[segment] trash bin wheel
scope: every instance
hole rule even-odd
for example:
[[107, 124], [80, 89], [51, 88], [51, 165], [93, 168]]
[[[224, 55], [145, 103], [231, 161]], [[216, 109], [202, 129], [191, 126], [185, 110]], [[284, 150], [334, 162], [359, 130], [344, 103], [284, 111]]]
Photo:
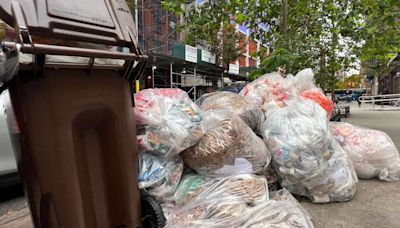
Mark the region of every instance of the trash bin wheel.
[[154, 198], [147, 195], [142, 195], [141, 198], [142, 220], [141, 218], [143, 227], [148, 228], [161, 228], [165, 226], [166, 219], [164, 217], [162, 209], [160, 205]]

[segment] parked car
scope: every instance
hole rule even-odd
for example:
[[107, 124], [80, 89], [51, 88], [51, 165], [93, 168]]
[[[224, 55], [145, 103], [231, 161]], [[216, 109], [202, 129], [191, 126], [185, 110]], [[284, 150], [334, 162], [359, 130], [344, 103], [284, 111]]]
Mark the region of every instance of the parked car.
[[0, 188], [5, 187], [19, 183], [19, 177], [17, 169], [17, 166], [11, 141], [7, 125], [4, 105], [3, 104], [3, 98], [8, 95], [7, 90], [0, 95]]
[[246, 86], [243, 84], [237, 84], [239, 85], [234, 85], [222, 88], [217, 91], [226, 91], [236, 93], [240, 93], [240, 91]]

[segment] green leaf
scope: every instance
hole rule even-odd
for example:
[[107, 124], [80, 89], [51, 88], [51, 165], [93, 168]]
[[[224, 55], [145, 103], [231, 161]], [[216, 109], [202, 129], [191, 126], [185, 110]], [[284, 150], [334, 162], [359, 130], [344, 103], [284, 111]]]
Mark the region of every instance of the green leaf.
[[235, 19], [236, 23], [241, 24], [243, 23], [244, 19], [244, 15], [240, 13], [238, 14], [237, 14]]

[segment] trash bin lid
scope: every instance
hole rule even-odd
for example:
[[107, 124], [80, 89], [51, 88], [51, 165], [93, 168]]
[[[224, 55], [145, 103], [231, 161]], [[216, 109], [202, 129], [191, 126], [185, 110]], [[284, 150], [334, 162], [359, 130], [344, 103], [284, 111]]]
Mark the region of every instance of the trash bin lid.
[[66, 40], [82, 41], [94, 43], [126, 47], [136, 46], [135, 40], [137, 31], [129, 7], [124, 0], [45, 0], [37, 0], [33, 1], [21, 0], [8, 0], [6, 1], [0, 1], [0, 18], [10, 25], [18, 29], [20, 33], [27, 29], [30, 36], [52, 38], [60, 38]]

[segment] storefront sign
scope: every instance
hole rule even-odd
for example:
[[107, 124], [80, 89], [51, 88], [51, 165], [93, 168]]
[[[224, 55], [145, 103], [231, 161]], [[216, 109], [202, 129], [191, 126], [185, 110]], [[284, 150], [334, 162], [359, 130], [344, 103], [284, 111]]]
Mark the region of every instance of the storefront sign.
[[215, 54], [212, 53], [208, 51], [202, 50], [201, 51], [201, 61], [206, 62], [213, 64], [217, 63], [216, 62], [216, 58]]
[[185, 45], [185, 60], [190, 62], [197, 63], [197, 48], [187, 45]]
[[239, 72], [239, 65], [233, 64], [229, 64], [229, 69], [228, 73], [233, 74], [237, 74], [238, 76]]

